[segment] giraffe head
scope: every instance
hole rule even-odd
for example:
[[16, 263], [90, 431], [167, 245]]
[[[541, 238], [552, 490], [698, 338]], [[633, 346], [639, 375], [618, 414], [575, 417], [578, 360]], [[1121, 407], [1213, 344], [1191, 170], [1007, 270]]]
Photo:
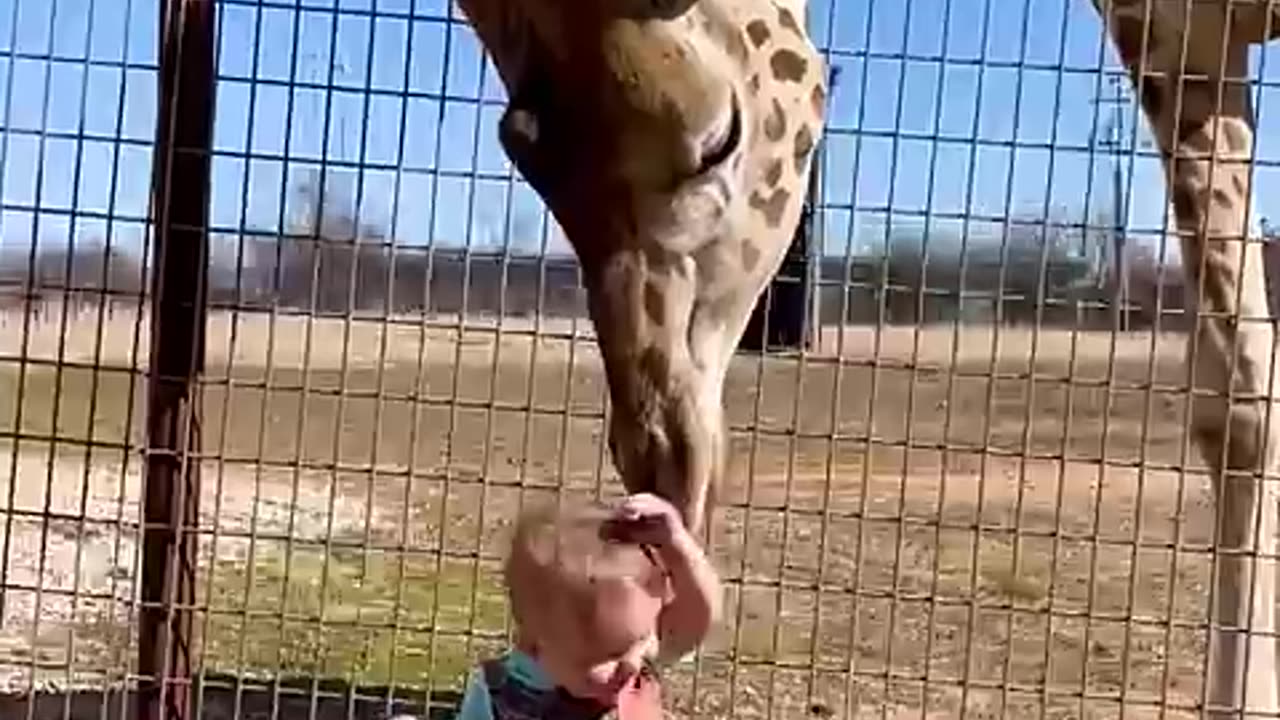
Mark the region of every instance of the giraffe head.
[[827, 96], [821, 60], [804, 31], [802, 0], [524, 0], [460, 0], [462, 6], [503, 79], [510, 98], [498, 132], [507, 154], [557, 219], [580, 260], [590, 310], [602, 352], [612, 403], [609, 444], [624, 484], [630, 492], [652, 491], [672, 501], [695, 532], [702, 528], [723, 470], [726, 439], [721, 393], [729, 362], [756, 300], [777, 269], [799, 219]]

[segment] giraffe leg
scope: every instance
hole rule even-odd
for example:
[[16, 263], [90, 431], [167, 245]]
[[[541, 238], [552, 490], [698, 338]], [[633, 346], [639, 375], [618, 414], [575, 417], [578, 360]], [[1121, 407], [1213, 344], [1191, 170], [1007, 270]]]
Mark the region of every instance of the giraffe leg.
[[[1277, 498], [1275, 490], [1276, 457], [1274, 420], [1270, 417], [1279, 409], [1270, 399], [1274, 339], [1268, 311], [1260, 243], [1215, 238], [1215, 229], [1207, 235], [1184, 243], [1183, 260], [1189, 294], [1197, 295], [1187, 305], [1196, 308], [1200, 326], [1188, 344], [1195, 391], [1204, 395], [1192, 399], [1192, 435], [1211, 471], [1217, 505], [1212, 617], [1216, 626], [1210, 633], [1206, 703], [1211, 707], [1234, 709], [1271, 716], [1280, 711], [1277, 695], [1277, 662], [1275, 640]], [[1192, 205], [1174, 212], [1213, 217], [1213, 195], [1204, 188], [1229, 179], [1216, 169], [1208, 173], [1206, 163], [1196, 163], [1201, 169], [1181, 172], [1174, 179], [1175, 198], [1189, 186], [1200, 188], [1178, 202]]]
[[1148, 18], [1147, 3], [1115, 1], [1108, 25], [1162, 151], [1181, 246], [1189, 309], [1196, 313], [1188, 354], [1193, 376], [1192, 436], [1211, 471], [1216, 507], [1215, 561], [1205, 699], [1210, 717], [1239, 717], [1239, 713], [1272, 715], [1278, 712], [1275, 610], [1277, 507], [1273, 476], [1277, 469], [1272, 381], [1273, 328], [1269, 316], [1260, 243], [1246, 241], [1254, 120], [1247, 87], [1248, 39], [1226, 33], [1226, 4], [1197, 4], [1189, 16]]

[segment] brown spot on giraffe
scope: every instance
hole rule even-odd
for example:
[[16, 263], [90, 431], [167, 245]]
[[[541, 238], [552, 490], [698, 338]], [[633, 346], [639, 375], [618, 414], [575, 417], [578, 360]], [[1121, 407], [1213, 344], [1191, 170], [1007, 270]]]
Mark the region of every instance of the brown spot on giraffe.
[[753, 74], [749, 79], [747, 83], [748, 90], [753, 95], [758, 94], [761, 86], [760, 76], [757, 74]]
[[752, 272], [759, 262], [761, 255], [760, 249], [748, 238], [742, 240], [741, 247], [741, 258], [743, 271], [748, 273]]
[[758, 190], [753, 192], [748, 202], [752, 208], [760, 211], [764, 218], [766, 225], [772, 228], [778, 227], [781, 223], [782, 215], [786, 208], [791, 196], [790, 192], [783, 188], [775, 188], [772, 194], [766, 199]]
[[749, 56], [749, 52], [741, 32], [733, 32], [727, 33], [726, 40], [727, 48], [729, 53], [735, 60], [745, 63]]
[[779, 142], [784, 138], [786, 131], [786, 116], [783, 107], [777, 98], [773, 98], [770, 114], [763, 120], [762, 127], [764, 135], [770, 142]]
[[1180, 184], [1175, 184], [1172, 190], [1172, 203], [1177, 219], [1182, 222], [1194, 221], [1197, 215], [1197, 204], [1192, 190], [1184, 185]]
[[826, 96], [825, 88], [820, 84], [816, 84], [811, 91], [810, 99], [812, 108], [815, 114], [818, 118], [822, 118], [825, 114]]
[[770, 58], [770, 65], [773, 76], [776, 80], [784, 82], [800, 82], [807, 71], [808, 61], [793, 50], [783, 48], [774, 52]]
[[712, 317], [722, 317], [731, 312], [735, 302], [735, 296], [731, 293], [720, 293], [710, 299], [700, 299], [695, 302], [696, 312], [701, 315]]
[[798, 37], [803, 38], [804, 34], [791, 11], [786, 8], [779, 8], [778, 17], [778, 24], [784, 29], [793, 33]]
[[655, 282], [650, 281], [645, 283], [644, 288], [644, 295], [643, 302], [646, 315], [655, 325], [660, 326], [664, 325], [664, 304], [662, 291]]
[[760, 48], [768, 41], [771, 36], [771, 32], [766, 22], [760, 19], [756, 19], [749, 22], [746, 27], [746, 31], [752, 43], [756, 48]]
[[814, 146], [814, 139], [813, 134], [808, 125], [802, 125], [797, 132], [794, 138], [793, 156], [795, 171], [800, 174], [803, 170], [806, 162]]
[[776, 187], [781, 178], [783, 161], [779, 158], [773, 158], [766, 167], [764, 174], [765, 182], [771, 187]]
[[1232, 188], [1238, 197], [1243, 197], [1247, 196], [1247, 189], [1244, 176], [1240, 174], [1235, 174], [1231, 176]]

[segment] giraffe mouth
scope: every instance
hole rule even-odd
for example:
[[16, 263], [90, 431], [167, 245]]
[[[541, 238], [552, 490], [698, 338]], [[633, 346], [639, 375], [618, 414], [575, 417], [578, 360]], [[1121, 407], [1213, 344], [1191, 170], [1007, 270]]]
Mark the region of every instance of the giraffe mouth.
[[700, 150], [700, 159], [696, 174], [700, 176], [713, 171], [729, 161], [741, 144], [743, 124], [741, 114], [741, 107], [736, 93], [730, 93], [730, 105], [728, 121], [719, 132], [705, 139]]

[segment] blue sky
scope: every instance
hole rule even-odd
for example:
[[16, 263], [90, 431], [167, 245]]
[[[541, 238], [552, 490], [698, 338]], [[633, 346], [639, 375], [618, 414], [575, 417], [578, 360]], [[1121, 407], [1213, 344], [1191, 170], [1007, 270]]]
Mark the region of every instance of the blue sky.
[[[297, 216], [301, 206], [285, 184], [316, 176], [327, 160], [326, 184], [369, 224], [388, 228], [401, 243], [539, 249], [543, 234], [542, 204], [527, 186], [508, 182], [510, 170], [495, 136], [503, 91], [470, 30], [449, 15], [445, 0], [225, 0], [220, 3], [218, 116], [215, 131], [213, 222], [220, 232], [232, 234], [241, 227], [267, 232]], [[822, 0], [811, 6], [810, 28], [840, 74], [831, 99], [822, 202], [827, 252], [870, 251], [882, 240], [884, 223], [959, 227], [962, 215], [988, 219], [970, 224], [972, 234], [998, 232], [998, 218], [1052, 215], [1075, 223], [1110, 208], [1112, 158], [1089, 149], [1098, 93], [1111, 94], [1099, 68], [1119, 69], [1088, 0]], [[155, 105], [157, 0], [0, 0], [0, 193], [3, 249], [101, 237], [137, 248], [144, 228]], [[1133, 233], [1155, 235], [1164, 219], [1165, 198], [1159, 166], [1142, 126], [1136, 135], [1139, 152], [1122, 154]], [[1257, 188], [1260, 215], [1278, 216], [1280, 110], [1273, 90], [1260, 82]], [[1280, 78], [1278, 64], [1258, 50], [1254, 73], [1270, 81]], [[1123, 106], [1126, 149], [1134, 143], [1132, 104]], [[567, 250], [554, 232], [549, 248]]]

